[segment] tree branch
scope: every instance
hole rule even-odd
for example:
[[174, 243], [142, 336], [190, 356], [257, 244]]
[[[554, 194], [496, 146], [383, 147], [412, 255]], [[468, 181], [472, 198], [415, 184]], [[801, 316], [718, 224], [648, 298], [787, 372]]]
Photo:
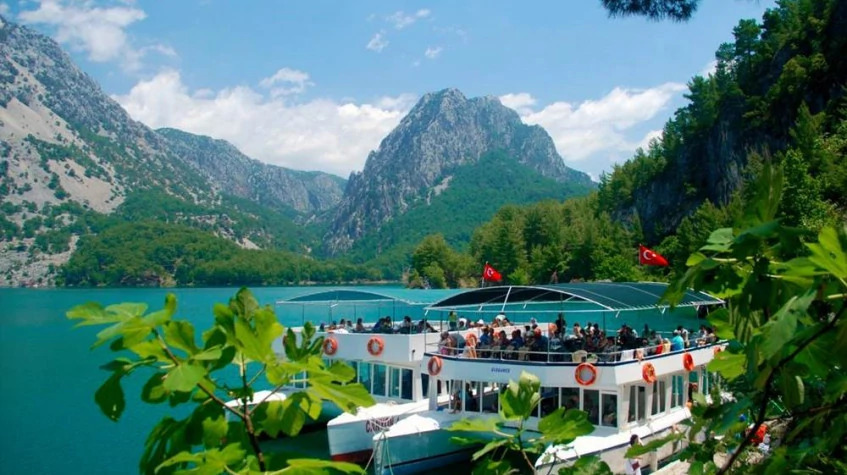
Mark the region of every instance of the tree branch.
[[767, 408], [769, 402], [771, 390], [771, 386], [776, 375], [782, 367], [797, 356], [802, 351], [816, 340], [831, 330], [845, 311], [846, 306], [842, 306], [834, 317], [824, 325], [810, 338], [798, 345], [798, 347], [788, 355], [779, 361], [769, 376], [764, 386], [765, 392], [763, 397], [759, 404], [759, 410], [754, 427], [748, 431], [741, 443], [724, 465], [717, 473], [721, 475], [727, 472], [732, 466], [744, 450], [751, 442], [753, 437], [765, 421]]

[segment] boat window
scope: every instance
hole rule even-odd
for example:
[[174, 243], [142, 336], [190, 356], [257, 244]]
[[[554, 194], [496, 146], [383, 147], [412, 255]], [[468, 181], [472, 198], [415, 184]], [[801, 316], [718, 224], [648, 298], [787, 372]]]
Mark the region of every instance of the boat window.
[[642, 385], [634, 385], [630, 387], [629, 408], [627, 421], [632, 422], [646, 418], [646, 387]]
[[372, 392], [371, 384], [372, 380], [371, 375], [371, 364], [363, 362], [359, 364], [358, 381], [370, 392]]
[[684, 402], [683, 399], [683, 389], [684, 381], [682, 376], [676, 375], [672, 377], [671, 383], [672, 385], [672, 389], [671, 408], [682, 406]]
[[483, 412], [495, 413], [499, 412], [499, 396], [500, 388], [497, 383], [488, 383], [491, 385], [486, 388], [484, 393], [482, 406]]
[[602, 396], [602, 426], [617, 427], [617, 394], [605, 393]]
[[541, 390], [541, 400], [539, 406], [539, 417], [543, 417], [555, 411], [559, 406], [559, 392], [558, 388], [542, 387]]
[[652, 415], [663, 414], [667, 408], [666, 399], [666, 380], [661, 380], [653, 383], [653, 393], [651, 413]]
[[582, 410], [588, 413], [588, 421], [595, 425], [599, 425], [599, 390], [593, 390], [583, 389], [583, 405]]
[[357, 382], [358, 380], [358, 372], [359, 362], [355, 361], [351, 361], [347, 363], [352, 368], [354, 372], [354, 377], [350, 380], [353, 382]]
[[561, 405], [567, 409], [580, 409], [580, 388], [561, 388], [561, 394], [560, 399]]
[[428, 374], [424, 372], [421, 372], [421, 386], [422, 392], [421, 394], [425, 397], [429, 397], [429, 390], [430, 378]]
[[291, 385], [296, 388], [302, 389], [306, 388], [308, 375], [306, 372], [300, 372], [294, 377], [294, 381]]
[[401, 384], [400, 377], [400, 368], [393, 367], [389, 367], [389, 396], [396, 398], [400, 396], [400, 388]]
[[378, 396], [386, 396], [386, 379], [387, 373], [385, 365], [375, 363], [373, 366], [373, 395]]
[[413, 371], [409, 369], [401, 369], [401, 393], [400, 397], [409, 400], [413, 400]]

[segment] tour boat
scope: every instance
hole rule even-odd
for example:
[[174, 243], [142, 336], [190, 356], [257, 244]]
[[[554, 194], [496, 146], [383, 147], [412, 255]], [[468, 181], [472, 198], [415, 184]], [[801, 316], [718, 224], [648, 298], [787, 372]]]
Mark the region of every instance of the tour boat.
[[[378, 417], [367, 417], [359, 423], [359, 418], [337, 420], [329, 432], [331, 452], [338, 460], [366, 460], [371, 450], [371, 437], [377, 426], [384, 427], [387, 422], [397, 419], [402, 413], [395, 410], [409, 403], [422, 402], [426, 409], [425, 382], [429, 376], [420, 372], [420, 362], [428, 344], [438, 341], [441, 322], [428, 322], [434, 329], [426, 333], [371, 333], [376, 317], [390, 316], [397, 326], [407, 314], [417, 324], [425, 315], [425, 306], [458, 292], [454, 290], [417, 290], [385, 288], [376, 291], [350, 288], [330, 288], [275, 302], [289, 322], [298, 313], [302, 322], [311, 321], [319, 328], [314, 337], [324, 337], [323, 351], [326, 361], [340, 360], [352, 366], [356, 373], [355, 382], [363, 383], [377, 402], [376, 408], [385, 408]], [[264, 401], [284, 401], [289, 394], [306, 389], [308, 381], [305, 376], [275, 391], [258, 391], [249, 403], [254, 404]], [[345, 413], [333, 403], [323, 400], [320, 416], [307, 424], [324, 424]], [[355, 322], [361, 318], [367, 331], [357, 332], [349, 330], [331, 329], [333, 322], [338, 323], [343, 319]], [[273, 349], [279, 358], [285, 358], [280, 338], [273, 342]], [[304, 329], [300, 326], [291, 329], [298, 334]], [[226, 404], [238, 405], [241, 401], [233, 400]], [[364, 455], [354, 453], [368, 450]]]
[[[479, 447], [452, 444], [450, 438], [462, 434], [444, 430], [461, 418], [497, 418], [499, 390], [526, 371], [538, 377], [541, 383], [541, 402], [525, 427], [536, 428], [540, 418], [559, 407], [574, 408], [587, 412], [595, 431], [564, 446], [550, 446], [536, 461], [536, 473], [554, 473], [583, 455], [599, 455], [615, 473], [623, 472], [624, 455], [632, 434], [638, 434], [644, 443], [679, 429], [690, 414], [687, 404], [695, 390], [708, 394], [715, 379], [704, 367], [723, 346], [709, 338], [684, 350], [672, 351], [650, 347], [598, 353], [549, 347], [538, 354], [520, 352], [517, 359], [503, 359], [480, 348], [475, 359], [465, 354], [446, 355], [432, 347], [425, 355], [421, 368], [431, 376], [428, 387], [429, 408], [395, 422], [373, 437], [375, 473], [397, 475], [435, 470], [446, 465], [468, 460]], [[656, 304], [668, 285], [659, 283], [577, 283], [545, 286], [511, 286], [482, 288], [449, 297], [430, 306], [429, 311], [457, 308], [464, 311], [473, 308], [480, 312], [504, 312], [510, 315], [539, 315], [562, 312], [565, 320], [596, 321], [624, 317], [630, 324], [648, 318], [655, 327], [664, 322], [667, 328], [698, 324], [696, 314], [700, 307], [720, 305], [722, 301], [700, 292], [689, 291], [674, 310]], [[665, 446], [653, 456], [655, 463], [668, 457], [679, 448], [679, 444]], [[547, 338], [557, 338], [559, 327], [548, 326], [549, 318], [539, 327]], [[482, 437], [488, 434], [471, 434]]]

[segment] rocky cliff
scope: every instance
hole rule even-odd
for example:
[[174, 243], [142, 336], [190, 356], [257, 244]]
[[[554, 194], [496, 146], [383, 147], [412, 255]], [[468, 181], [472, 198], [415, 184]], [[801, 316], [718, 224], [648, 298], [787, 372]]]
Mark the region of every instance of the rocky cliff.
[[432, 191], [449, 187], [452, 170], [465, 164], [474, 163], [486, 152], [500, 151], [544, 176], [561, 182], [590, 185], [590, 178], [585, 174], [566, 167], [548, 134], [541, 127], [524, 125], [515, 111], [504, 106], [494, 97], [467, 98], [457, 89], [447, 89], [424, 95], [397, 127], [382, 141], [378, 149], [370, 153], [363, 171], [351, 175], [343, 199], [334, 214], [331, 230], [325, 240], [330, 252], [334, 254], [348, 250], [355, 241], [384, 223], [418, 205], [425, 204], [426, 198]]
[[[87, 75], [77, 67], [55, 41], [28, 28], [14, 24], [0, 17], [0, 198], [4, 212], [0, 217], [0, 243], [4, 243], [0, 263], [0, 286], [44, 278], [46, 266], [37, 264], [54, 254], [52, 246], [42, 245], [39, 253], [31, 247], [41, 235], [72, 226], [82, 212], [93, 211], [107, 214], [114, 213], [129, 194], [141, 190], [157, 189], [200, 208], [202, 213], [226, 214], [230, 223], [238, 218], [239, 210], [225, 208], [226, 195], [247, 200], [284, 220], [304, 221], [329, 210], [340, 200], [346, 180], [320, 172], [299, 172], [261, 163], [245, 156], [228, 143], [173, 130], [155, 131], [134, 120]], [[239, 234], [249, 239], [249, 225], [242, 220]], [[213, 229], [220, 236], [232, 236], [231, 229]], [[259, 225], [256, 232], [267, 232], [263, 226]], [[65, 245], [57, 246], [66, 257]], [[50, 264], [63, 264], [65, 257]], [[185, 221], [190, 224], [193, 218], [186, 216]], [[76, 240], [68, 238], [71, 248]]]

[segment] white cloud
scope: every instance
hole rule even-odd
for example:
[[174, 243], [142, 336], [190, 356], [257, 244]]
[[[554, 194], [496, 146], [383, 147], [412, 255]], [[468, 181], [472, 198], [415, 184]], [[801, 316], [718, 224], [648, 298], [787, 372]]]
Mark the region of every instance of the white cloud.
[[374, 51], [378, 53], [388, 46], [389, 42], [383, 36], [385, 32], [378, 32], [373, 36], [367, 44], [366, 49]]
[[8, 15], [8, 13], [10, 9], [9, 5], [3, 2], [0, 2], [0, 15]]
[[368, 152], [377, 148], [381, 139], [395, 127], [415, 102], [416, 96], [406, 94], [396, 97], [384, 97], [369, 103], [317, 99], [302, 103], [292, 103], [279, 97], [269, 97], [249, 87], [236, 87], [213, 91], [201, 89], [192, 92], [182, 81], [178, 71], [165, 71], [148, 80], [138, 82], [126, 95], [113, 97], [136, 119], [154, 128], [166, 126], [230, 141], [247, 155], [265, 162], [302, 170], [321, 170], [345, 176], [353, 171], [362, 169]]
[[532, 113], [531, 106], [535, 105], [537, 101], [528, 93], [518, 93], [516, 94], [507, 94], [499, 97], [500, 102], [504, 105], [515, 110], [522, 115], [527, 115]]
[[427, 9], [421, 9], [413, 13], [407, 14], [402, 11], [398, 11], [386, 17], [386, 21], [392, 24], [395, 28], [399, 30], [414, 24], [417, 20], [425, 18], [429, 16], [431, 12]]
[[439, 57], [444, 48], [440, 47], [428, 47], [425, 52], [424, 55], [429, 59], [433, 60]]
[[717, 68], [717, 60], [711, 60], [699, 73], [700, 76], [707, 77], [715, 73]]
[[166, 45], [160, 44], [156, 44], [143, 47], [139, 50], [142, 56], [143, 56], [150, 52], [154, 52], [164, 56], [174, 58], [178, 56], [177, 52], [171, 47]]
[[621, 159], [626, 158], [639, 146], [646, 146], [651, 138], [655, 138], [658, 131], [651, 132], [641, 139], [630, 138], [633, 128], [653, 118], [661, 111], [666, 109], [670, 104], [686, 87], [678, 83], [667, 83], [645, 90], [616, 88], [599, 100], [587, 100], [577, 104], [565, 102], [554, 102], [535, 112], [532, 108], [536, 100], [528, 93], [508, 94], [500, 98], [501, 102], [519, 112], [524, 122], [543, 126], [553, 139], [558, 151], [566, 161], [572, 162], [584, 160], [602, 153]]
[[[273, 97], [302, 93], [309, 87], [315, 84], [309, 80], [309, 75], [303, 71], [287, 68], [280, 68], [273, 76], [262, 79], [259, 84], [264, 88], [269, 89]], [[273, 87], [280, 84], [283, 84], [279, 87]]]
[[[17, 16], [22, 22], [32, 24], [46, 24], [56, 28], [56, 40], [78, 50], [86, 52], [90, 61], [101, 62], [119, 60], [126, 70], [137, 70], [140, 66], [140, 61], [146, 51], [133, 48], [128, 39], [125, 29], [132, 24], [146, 18], [145, 12], [137, 8], [120, 6], [110, 7], [94, 7], [90, 2], [66, 3], [60, 0], [42, 0], [36, 9], [23, 11]], [[160, 52], [165, 51], [163, 46], [152, 46]]]

